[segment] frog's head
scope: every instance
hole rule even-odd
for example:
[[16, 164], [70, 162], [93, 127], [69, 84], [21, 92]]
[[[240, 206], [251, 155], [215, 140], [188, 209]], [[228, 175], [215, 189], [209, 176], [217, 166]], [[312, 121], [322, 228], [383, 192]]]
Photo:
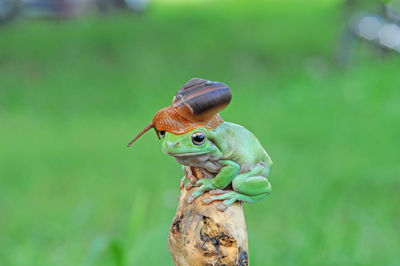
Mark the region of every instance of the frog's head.
[[203, 127], [199, 127], [184, 134], [180, 134], [178, 135], [163, 131], [159, 132], [162, 138], [162, 151], [168, 155], [177, 156], [193, 156], [197, 155], [208, 154], [218, 150], [218, 148], [209, 138], [213, 135], [211, 131]]

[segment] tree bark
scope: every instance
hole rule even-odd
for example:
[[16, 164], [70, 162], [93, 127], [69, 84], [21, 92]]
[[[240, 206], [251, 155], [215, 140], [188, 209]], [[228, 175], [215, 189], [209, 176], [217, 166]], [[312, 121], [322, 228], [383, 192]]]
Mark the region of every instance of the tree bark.
[[[198, 188], [193, 188], [189, 190], [182, 188], [176, 213], [169, 231], [168, 244], [175, 266], [220, 265], [238, 265], [243, 266], [248, 265], [248, 239], [242, 203], [238, 201], [232, 205], [224, 212], [218, 211], [217, 206], [222, 202], [218, 201], [208, 205], [203, 204], [202, 200], [210, 194], [205, 193], [190, 204], [186, 203], [186, 198]], [[194, 175], [198, 178], [203, 178], [202, 173], [196, 168]]]

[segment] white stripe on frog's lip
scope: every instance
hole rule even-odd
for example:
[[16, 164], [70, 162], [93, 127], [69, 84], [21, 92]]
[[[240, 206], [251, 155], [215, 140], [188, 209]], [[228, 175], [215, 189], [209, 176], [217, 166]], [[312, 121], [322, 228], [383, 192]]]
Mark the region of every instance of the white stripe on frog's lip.
[[209, 152], [200, 152], [184, 153], [172, 153], [168, 152], [167, 154], [173, 156], [178, 156], [180, 157], [189, 156], [202, 155], [207, 153]]

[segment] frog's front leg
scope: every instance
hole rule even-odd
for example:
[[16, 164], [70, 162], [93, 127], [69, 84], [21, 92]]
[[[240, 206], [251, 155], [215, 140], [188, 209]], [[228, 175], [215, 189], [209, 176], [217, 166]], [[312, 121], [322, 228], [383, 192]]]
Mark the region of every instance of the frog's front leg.
[[236, 177], [240, 170], [240, 165], [234, 161], [226, 160], [222, 160], [219, 162], [222, 167], [218, 174], [213, 178], [203, 178], [197, 181], [195, 185], [200, 187], [196, 191], [192, 193], [192, 195], [187, 198], [187, 203], [191, 203], [198, 197], [204, 193], [204, 192], [216, 189], [222, 189], [228, 186], [232, 181]]
[[221, 212], [225, 210], [236, 201], [252, 202], [256, 202], [265, 198], [271, 191], [271, 185], [266, 177], [269, 171], [269, 168], [262, 165], [257, 165], [251, 170], [247, 172], [241, 174], [236, 177], [232, 182], [232, 184], [234, 191], [222, 191], [216, 190], [210, 191], [211, 196], [204, 199], [203, 201], [205, 204], [209, 204], [214, 201], [220, 200], [224, 200], [223, 203], [218, 206], [218, 208]]

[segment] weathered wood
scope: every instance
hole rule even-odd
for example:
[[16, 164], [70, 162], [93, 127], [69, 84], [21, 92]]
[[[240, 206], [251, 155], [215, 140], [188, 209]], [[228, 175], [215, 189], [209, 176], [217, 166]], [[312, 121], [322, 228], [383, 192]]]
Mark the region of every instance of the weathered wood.
[[[179, 199], [178, 207], [169, 232], [168, 245], [175, 265], [180, 266], [191, 265], [189, 266], [204, 265], [248, 265], [248, 239], [242, 203], [236, 202], [224, 212], [220, 212], [217, 207], [221, 202], [215, 202], [209, 205], [203, 204], [202, 200], [210, 194], [206, 193], [198, 198], [191, 204], [186, 203], [186, 199], [196, 188], [188, 190], [184, 188], [181, 192]], [[201, 173], [196, 171], [197, 176], [200, 177]]]

